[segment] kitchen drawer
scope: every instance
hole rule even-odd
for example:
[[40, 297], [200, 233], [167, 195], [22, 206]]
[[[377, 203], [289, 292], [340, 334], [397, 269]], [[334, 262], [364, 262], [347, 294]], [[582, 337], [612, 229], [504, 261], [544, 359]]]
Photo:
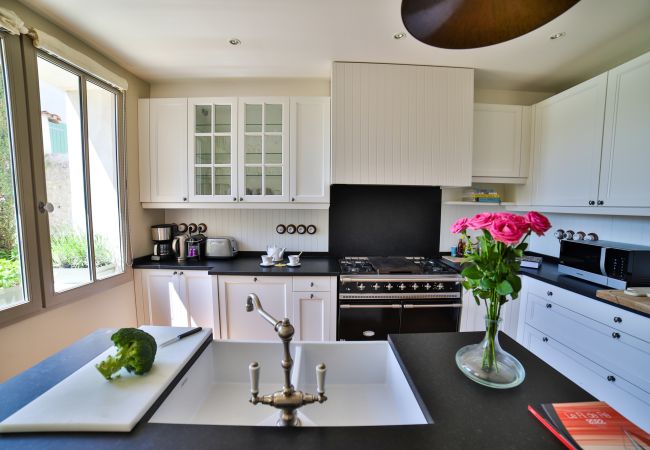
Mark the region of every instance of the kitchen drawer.
[[298, 277], [294, 276], [293, 279], [293, 291], [308, 292], [328, 292], [331, 290], [330, 283], [330, 277], [322, 277], [314, 276], [316, 277], [302, 276]]
[[586, 297], [558, 287], [533, 279], [528, 278], [528, 292], [553, 301], [553, 302], [584, 316], [636, 337], [646, 342], [650, 342], [650, 318], [623, 309], [591, 298]]
[[606, 402], [630, 420], [645, 429], [650, 429], [650, 395], [632, 384], [621, 376], [600, 366], [526, 323], [523, 333], [524, 346], [547, 363], [600, 400]]
[[635, 337], [574, 312], [552, 301], [529, 292], [526, 304], [525, 322], [592, 361], [616, 373], [650, 394], [650, 379], [648, 372], [650, 365], [650, 344]]

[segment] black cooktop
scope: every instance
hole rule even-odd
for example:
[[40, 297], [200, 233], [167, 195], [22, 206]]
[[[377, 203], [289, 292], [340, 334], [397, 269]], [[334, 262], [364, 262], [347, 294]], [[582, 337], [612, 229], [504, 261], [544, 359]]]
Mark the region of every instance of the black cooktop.
[[454, 270], [445, 264], [441, 262], [439, 258], [429, 257], [347, 257], [339, 259], [341, 274], [457, 274]]

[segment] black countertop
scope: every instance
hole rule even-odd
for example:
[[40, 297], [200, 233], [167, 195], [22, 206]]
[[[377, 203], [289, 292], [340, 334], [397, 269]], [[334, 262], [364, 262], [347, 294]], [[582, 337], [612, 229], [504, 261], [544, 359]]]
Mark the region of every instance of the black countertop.
[[[292, 448], [393, 450], [397, 448], [420, 449], [563, 449], [562, 444], [527, 412], [527, 406], [551, 402], [590, 401], [594, 398], [504, 334], [500, 333], [501, 345], [521, 361], [526, 370], [526, 380], [519, 387], [508, 390], [495, 390], [478, 385], [465, 377], [456, 367], [454, 355], [461, 346], [481, 341], [482, 333], [440, 333], [391, 336], [392, 344], [410, 382], [433, 419], [434, 424], [405, 426], [293, 428], [155, 424], [146, 423], [158, 401], [131, 433], [33, 433], [0, 435], [0, 449], [140, 449], [282, 449]], [[112, 330], [99, 330], [28, 370], [0, 385], [0, 420], [4, 419], [73, 372], [110, 346], [109, 338]]]

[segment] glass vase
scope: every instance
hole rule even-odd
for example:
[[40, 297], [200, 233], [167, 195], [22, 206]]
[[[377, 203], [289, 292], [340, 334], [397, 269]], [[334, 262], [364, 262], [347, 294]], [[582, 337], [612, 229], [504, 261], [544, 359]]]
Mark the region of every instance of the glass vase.
[[498, 338], [498, 329], [503, 319], [490, 319], [486, 317], [486, 334], [481, 343], [465, 346], [458, 350], [455, 357], [457, 365], [463, 374], [475, 382], [492, 388], [503, 389], [512, 388], [522, 383], [525, 377], [525, 370], [519, 361], [513, 356], [503, 350], [500, 346]]

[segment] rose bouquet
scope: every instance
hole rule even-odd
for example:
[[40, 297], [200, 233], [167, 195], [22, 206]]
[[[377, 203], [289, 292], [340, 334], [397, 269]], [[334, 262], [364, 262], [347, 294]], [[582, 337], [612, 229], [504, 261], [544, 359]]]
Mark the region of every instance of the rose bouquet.
[[[482, 367], [484, 371], [499, 370], [495, 342], [502, 306], [510, 299], [516, 299], [521, 289], [521, 279], [518, 274], [520, 267], [519, 261], [528, 245], [526, 241], [532, 232], [540, 236], [551, 228], [548, 218], [532, 210], [523, 216], [511, 213], [481, 213], [469, 218], [460, 218], [451, 227], [451, 233], [460, 233], [468, 252], [464, 259], [464, 268], [461, 274], [464, 278], [462, 284], [465, 289], [471, 291], [478, 306], [483, 301], [486, 308], [486, 336], [482, 360]], [[474, 242], [468, 234], [468, 229], [481, 232]]]

